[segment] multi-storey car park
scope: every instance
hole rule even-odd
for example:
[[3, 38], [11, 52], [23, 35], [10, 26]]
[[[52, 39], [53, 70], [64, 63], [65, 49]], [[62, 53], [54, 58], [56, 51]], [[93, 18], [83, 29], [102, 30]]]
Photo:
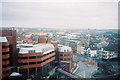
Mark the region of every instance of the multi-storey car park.
[[59, 61], [58, 59], [59, 63], [65, 64], [66, 66], [65, 67], [65, 71], [70, 72], [72, 72], [73, 64], [72, 55], [72, 51], [71, 47], [60, 45], [58, 45], [58, 57]]
[[43, 77], [47, 76], [49, 71], [54, 67], [55, 53], [55, 49], [53, 45], [49, 43], [39, 43], [41, 44], [31, 45], [25, 45], [27, 44], [19, 46], [18, 61], [19, 67], [20, 65], [19, 70], [19, 72], [22, 74], [24, 75], [22, 76], [26, 75], [28, 76], [33, 75], [37, 77]]

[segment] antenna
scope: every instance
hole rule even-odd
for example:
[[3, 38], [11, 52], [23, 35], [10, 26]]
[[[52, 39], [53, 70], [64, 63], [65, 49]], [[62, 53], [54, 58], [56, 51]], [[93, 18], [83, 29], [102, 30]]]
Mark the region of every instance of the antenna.
[[88, 27], [88, 33], [87, 37], [88, 39], [87, 44], [88, 48], [90, 45], [90, 29]]

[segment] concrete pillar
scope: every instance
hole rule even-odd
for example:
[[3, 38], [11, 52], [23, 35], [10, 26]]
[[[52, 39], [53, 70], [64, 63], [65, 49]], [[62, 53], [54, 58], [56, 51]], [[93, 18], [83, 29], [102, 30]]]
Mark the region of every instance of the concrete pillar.
[[36, 78], [37, 76], [37, 66], [36, 68]]
[[28, 71], [28, 78], [29, 76], [29, 68], [27, 69]]

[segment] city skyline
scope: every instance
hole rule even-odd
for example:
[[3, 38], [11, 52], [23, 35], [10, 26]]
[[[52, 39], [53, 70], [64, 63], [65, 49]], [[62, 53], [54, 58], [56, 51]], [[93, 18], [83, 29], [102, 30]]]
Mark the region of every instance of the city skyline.
[[7, 26], [14, 27], [27, 27], [52, 28], [58, 28], [58, 29], [62, 28], [81, 29], [89, 29], [87, 28], [94, 29], [118, 29], [118, 0], [116, 0], [116, 2], [112, 0], [104, 2], [105, 1], [95, 0], [91, 0], [94, 2], [86, 1], [88, 0], [82, 1], [84, 0], [79, 1], [75, 0], [76, 1], [70, 0], [69, 2], [65, 1], [60, 1], [58, 2], [53, 0], [50, 2], [51, 1], [46, 1], [46, 2], [41, 0], [41, 2], [6, 2], [2, 2], [2, 19], [1, 19], [3, 28], [4, 27], [9, 27]]

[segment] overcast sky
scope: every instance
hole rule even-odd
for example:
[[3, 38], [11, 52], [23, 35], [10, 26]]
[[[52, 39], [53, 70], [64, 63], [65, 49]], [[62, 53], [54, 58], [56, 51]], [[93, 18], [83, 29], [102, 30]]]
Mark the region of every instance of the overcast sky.
[[14, 2], [14, 0], [10, 0], [12, 1], [10, 2], [7, 0], [6, 0], [0, 4], [2, 4], [2, 19], [0, 19], [2, 22], [2, 26], [6, 27], [39, 27], [44, 28], [42, 27], [51, 28], [70, 28], [75, 29], [82, 28], [86, 29], [90, 28], [95, 29], [117, 29], [118, 27], [118, 2], [115, 2], [118, 0], [105, 0], [107, 1], [93, 0], [88, 2], [88, 0], [79, 0], [81, 1], [75, 0], [68, 0], [62, 1], [64, 0], [57, 1], [53, 0], [49, 1], [50, 0], [44, 1], [42, 0], [38, 2], [33, 1], [31, 2]]

